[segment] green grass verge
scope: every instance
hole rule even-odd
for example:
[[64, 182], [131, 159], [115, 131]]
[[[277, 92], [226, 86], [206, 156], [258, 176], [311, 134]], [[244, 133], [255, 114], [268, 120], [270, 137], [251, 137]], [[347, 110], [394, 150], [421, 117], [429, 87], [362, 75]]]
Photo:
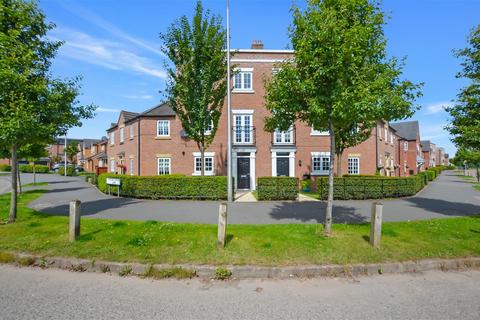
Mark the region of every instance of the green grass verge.
[[[0, 252], [26, 252], [39, 255], [75, 257], [89, 259], [125, 262], [160, 263], [233, 264], [282, 265], [317, 264], [345, 264], [413, 260], [427, 258], [448, 258], [474, 256], [480, 256], [480, 216], [408, 222], [387, 223], [383, 225], [382, 249], [376, 250], [368, 245], [369, 225], [365, 224], [356, 225], [334, 224], [334, 236], [330, 238], [322, 237], [322, 225], [232, 225], [227, 228], [228, 240], [226, 248], [222, 249], [217, 248], [216, 241], [217, 230], [215, 225], [210, 225], [175, 223], [120, 221], [93, 219], [82, 219], [80, 240], [74, 243], [68, 243], [68, 217], [50, 216], [36, 212], [26, 207], [27, 203], [39, 197], [43, 191], [36, 190], [23, 193], [19, 199], [18, 221], [14, 224], [0, 224]], [[4, 221], [8, 214], [8, 195], [1, 195], [0, 200], [0, 219]]]
[[318, 192], [311, 191], [307, 192], [303, 191], [300, 191], [300, 195], [301, 194], [308, 197], [318, 200], [320, 200], [320, 196]]
[[38, 182], [36, 183], [31, 183], [23, 185], [21, 186], [24, 187], [39, 186], [45, 186], [49, 184], [46, 182]]

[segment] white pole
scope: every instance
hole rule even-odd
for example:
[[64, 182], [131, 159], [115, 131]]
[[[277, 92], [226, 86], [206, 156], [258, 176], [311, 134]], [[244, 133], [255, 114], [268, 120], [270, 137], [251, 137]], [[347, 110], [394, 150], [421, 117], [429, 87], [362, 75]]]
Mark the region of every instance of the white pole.
[[228, 171], [227, 175], [228, 183], [227, 181], [228, 191], [228, 202], [232, 202], [232, 189], [233, 191], [232, 182], [232, 154], [231, 123], [231, 96], [230, 87], [231, 83], [230, 66], [230, 28], [229, 5], [229, 0], [226, 0], [226, 20], [227, 42], [227, 171]]
[[67, 174], [67, 134], [65, 134], [64, 152], [64, 175], [66, 178]]

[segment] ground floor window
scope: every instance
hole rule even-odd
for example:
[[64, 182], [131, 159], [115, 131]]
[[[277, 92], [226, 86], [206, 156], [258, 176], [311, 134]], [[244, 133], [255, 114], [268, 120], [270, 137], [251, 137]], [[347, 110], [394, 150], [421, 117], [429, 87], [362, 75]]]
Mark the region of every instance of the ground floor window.
[[171, 159], [169, 158], [159, 158], [157, 159], [158, 163], [158, 175], [166, 175], [171, 174]]
[[110, 170], [113, 174], [115, 171], [115, 160], [110, 160]]
[[130, 175], [134, 175], [134, 159], [132, 158], [130, 158], [130, 163], [129, 168], [130, 166], [129, 171], [130, 169]]
[[360, 174], [359, 161], [360, 160], [359, 157], [349, 157], [348, 160], [348, 174], [350, 174], [355, 175]]
[[[204, 171], [205, 175], [213, 175], [214, 169], [214, 158], [211, 156], [205, 156], [204, 159]], [[194, 174], [200, 175], [201, 174], [202, 166], [201, 156], [195, 156], [194, 159], [195, 168], [194, 169]]]
[[321, 175], [328, 174], [330, 167], [330, 154], [326, 152], [321, 152], [323, 153], [312, 153], [312, 174], [319, 174]]

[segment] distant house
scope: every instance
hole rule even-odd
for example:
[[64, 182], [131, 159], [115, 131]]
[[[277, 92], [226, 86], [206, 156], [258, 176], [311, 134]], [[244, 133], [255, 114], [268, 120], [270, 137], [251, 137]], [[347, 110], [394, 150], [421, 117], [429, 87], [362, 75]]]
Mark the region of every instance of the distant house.
[[392, 123], [391, 125], [400, 137], [400, 140], [398, 145], [400, 158], [399, 160], [400, 166], [400, 176], [407, 176], [416, 174], [420, 172], [425, 161], [421, 149], [419, 125], [418, 121], [406, 121], [404, 122]]
[[434, 167], [437, 165], [438, 151], [437, 146], [429, 140], [423, 140], [425, 141], [421, 141], [423, 156], [425, 160], [425, 169], [432, 168], [430, 167]]

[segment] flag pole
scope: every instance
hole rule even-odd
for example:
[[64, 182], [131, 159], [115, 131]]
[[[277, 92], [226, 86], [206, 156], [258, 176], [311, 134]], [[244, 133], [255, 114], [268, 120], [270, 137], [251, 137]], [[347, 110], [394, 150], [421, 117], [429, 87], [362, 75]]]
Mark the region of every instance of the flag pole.
[[231, 81], [230, 68], [230, 28], [229, 5], [229, 0], [226, 0], [226, 21], [227, 43], [227, 171], [228, 171], [227, 175], [228, 183], [227, 181], [228, 191], [228, 202], [232, 202], [233, 198], [232, 173], [232, 145], [231, 132], [231, 98], [230, 85]]

